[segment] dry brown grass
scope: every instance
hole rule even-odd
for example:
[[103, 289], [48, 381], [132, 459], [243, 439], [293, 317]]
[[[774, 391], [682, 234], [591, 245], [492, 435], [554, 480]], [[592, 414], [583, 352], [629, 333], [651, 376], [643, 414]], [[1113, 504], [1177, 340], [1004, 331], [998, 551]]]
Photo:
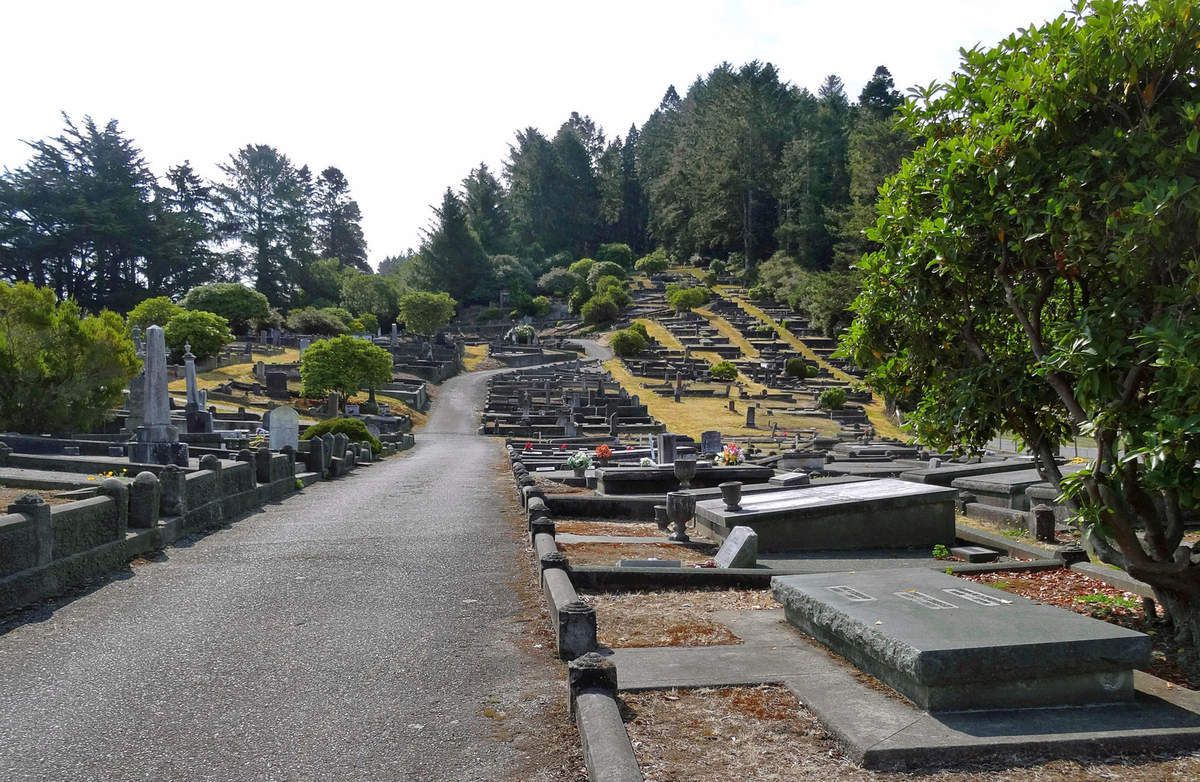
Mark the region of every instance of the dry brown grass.
[[618, 592], [583, 594], [582, 599], [596, 609], [600, 644], [615, 648], [671, 646], [702, 646], [736, 644], [741, 640], [727, 628], [711, 618], [712, 612], [727, 610], [763, 610], [777, 607], [767, 590], [716, 589], [710, 590]]
[[463, 364], [468, 372], [478, 371], [488, 357], [489, 346], [486, 344], [472, 345], [466, 346], [464, 350]]
[[613, 522], [586, 520], [555, 520], [555, 532], [582, 535], [606, 535], [652, 537], [662, 538], [664, 533], [658, 529], [657, 525], [651, 522]]
[[709, 545], [700, 550], [690, 547], [661, 542], [651, 542], [634, 544], [590, 543], [565, 543], [559, 542], [558, 547], [568, 558], [573, 565], [616, 565], [620, 559], [649, 559], [680, 560], [684, 566], [706, 562], [715, 554], [716, 547]]
[[1081, 782], [1088, 780], [1121, 780], [1125, 782], [1182, 782], [1200, 777], [1200, 754], [1172, 758], [1163, 756], [1088, 762], [1062, 759], [1025, 766], [978, 765], [967, 771], [884, 773], [863, 770], [843, 756], [833, 739], [785, 686], [771, 686], [623, 693], [626, 728], [647, 782], [774, 782], [781, 779], [802, 782], [902, 782], [919, 779], [941, 782]]
[[604, 361], [604, 366], [629, 393], [638, 395], [650, 414], [664, 423], [670, 431], [688, 435], [699, 441], [702, 431], [714, 429], [721, 431], [726, 439], [744, 437], [761, 437], [766, 435], [770, 422], [778, 422], [780, 430], [815, 429], [822, 434], [834, 435], [839, 430], [839, 426], [828, 418], [790, 415], [775, 415], [767, 418], [760, 408], [758, 422], [763, 428], [751, 429], [745, 426], [745, 401], [737, 400], [737, 412], [728, 411], [728, 399], [723, 397], [683, 397], [681, 403], [675, 403], [671, 397], [663, 397], [650, 390], [642, 380], [632, 375], [619, 359]]

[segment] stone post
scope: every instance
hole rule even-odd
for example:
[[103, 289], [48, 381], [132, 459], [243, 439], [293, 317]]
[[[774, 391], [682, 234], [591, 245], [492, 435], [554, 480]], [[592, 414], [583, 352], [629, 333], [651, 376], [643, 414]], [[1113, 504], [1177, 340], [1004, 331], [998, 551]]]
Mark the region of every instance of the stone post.
[[161, 496], [160, 480], [150, 471], [144, 471], [139, 473], [129, 485], [130, 494], [129, 501], [129, 527], [136, 529], [151, 529], [155, 528], [159, 519]]
[[270, 483], [270, 474], [271, 452], [268, 448], [263, 447], [257, 449], [254, 454], [254, 461], [256, 480], [257, 483], [262, 484]]
[[106, 478], [98, 485], [98, 493], [111, 498], [116, 506], [118, 522], [117, 539], [122, 540], [128, 528], [129, 516], [129, 490], [125, 482], [114, 478]]
[[1056, 521], [1053, 509], [1045, 504], [1038, 504], [1031, 509], [1028, 521], [1029, 532], [1034, 535], [1036, 540], [1043, 542], [1054, 542]]
[[158, 480], [161, 493], [159, 505], [161, 516], [166, 517], [183, 516], [186, 511], [186, 472], [177, 465], [167, 465], [160, 473]]
[[323, 438], [315, 437], [308, 440], [308, 451], [305, 455], [305, 467], [307, 472], [312, 472], [323, 478], [325, 467], [325, 444]]
[[12, 450], [6, 443], [0, 442], [0, 467], [8, 467], [9, 457], [12, 452]]
[[53, 558], [53, 532], [51, 512], [50, 507], [38, 493], [29, 493], [21, 496], [13, 503], [8, 506], [7, 512], [21, 514], [29, 517], [32, 521], [34, 527], [37, 544], [37, 558], [36, 562], [38, 566], [49, 565]]
[[575, 717], [575, 703], [577, 695], [589, 690], [602, 692], [615, 698], [617, 691], [617, 669], [610, 659], [595, 652], [589, 652], [568, 662], [568, 692], [569, 709], [571, 717]]

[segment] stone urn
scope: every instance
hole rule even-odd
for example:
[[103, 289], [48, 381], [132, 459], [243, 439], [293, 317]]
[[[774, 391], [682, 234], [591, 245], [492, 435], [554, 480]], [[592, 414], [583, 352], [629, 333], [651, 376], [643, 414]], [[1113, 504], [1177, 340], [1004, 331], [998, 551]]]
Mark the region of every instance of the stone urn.
[[574, 474], [576, 478], [584, 478], [586, 475], [586, 466], [579, 466], [573, 468]]
[[740, 510], [740, 502], [742, 494], [742, 482], [738, 481], [730, 481], [719, 484], [719, 488], [721, 492], [727, 511], [733, 511]]
[[679, 456], [677, 455], [673, 465], [674, 475], [679, 480], [681, 488], [686, 490], [691, 488], [691, 481], [695, 477], [697, 469], [697, 461], [695, 456]]
[[683, 492], [668, 492], [667, 497], [667, 516], [669, 521], [674, 524], [674, 530], [669, 537], [672, 541], [685, 542], [691, 541], [686, 532], [686, 524], [694, 515], [696, 504], [696, 500], [693, 495]]

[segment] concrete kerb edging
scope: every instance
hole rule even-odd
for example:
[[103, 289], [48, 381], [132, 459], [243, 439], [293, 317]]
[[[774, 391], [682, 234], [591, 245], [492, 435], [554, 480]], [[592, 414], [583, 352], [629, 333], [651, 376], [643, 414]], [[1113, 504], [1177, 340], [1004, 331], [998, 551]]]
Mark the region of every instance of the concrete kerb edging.
[[589, 653], [571, 661], [568, 666], [569, 708], [578, 728], [586, 766], [590, 782], [642, 782], [643, 778], [622, 719], [617, 698], [617, 674], [615, 666], [610, 660], [595, 653]]
[[1087, 561], [1087, 553], [1080, 547], [1061, 547], [1057, 548], [1024, 542], [961, 524], [956, 524], [956, 537], [970, 543], [1004, 551], [1011, 556], [1024, 558], [1030, 560], [1039, 560], [1049, 558], [1056, 558], [1065, 566], [1070, 566], [1076, 562]]

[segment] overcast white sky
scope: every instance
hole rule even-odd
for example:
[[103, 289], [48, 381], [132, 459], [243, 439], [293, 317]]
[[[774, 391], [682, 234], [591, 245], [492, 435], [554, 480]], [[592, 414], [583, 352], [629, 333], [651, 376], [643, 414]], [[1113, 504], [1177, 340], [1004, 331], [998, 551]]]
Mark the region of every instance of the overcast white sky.
[[215, 164], [246, 143], [269, 143], [317, 171], [330, 164], [343, 169], [362, 208], [372, 262], [416, 244], [442, 191], [483, 160], [498, 171], [516, 129], [532, 125], [552, 133], [573, 109], [592, 116], [611, 136], [645, 120], [670, 83], [680, 90], [724, 59], [737, 64], [753, 59], [774, 62], [787, 80], [814, 90], [829, 72], [842, 76], [852, 99], [878, 64], [888, 65], [901, 89], [947, 76], [958, 63], [958, 47], [994, 43], [1017, 28], [1051, 18], [1067, 8], [1069, 0], [821, 0], [537, 2], [404, 2], [216, 0], [197, 2], [114, 0], [74, 2], [0, 0], [0, 71], [6, 74], [0, 128], [0, 167], [17, 167], [29, 157], [23, 141], [53, 135], [61, 128], [59, 112], [116, 120], [141, 148], [156, 174], [187, 158], [205, 175], [216, 176]]

